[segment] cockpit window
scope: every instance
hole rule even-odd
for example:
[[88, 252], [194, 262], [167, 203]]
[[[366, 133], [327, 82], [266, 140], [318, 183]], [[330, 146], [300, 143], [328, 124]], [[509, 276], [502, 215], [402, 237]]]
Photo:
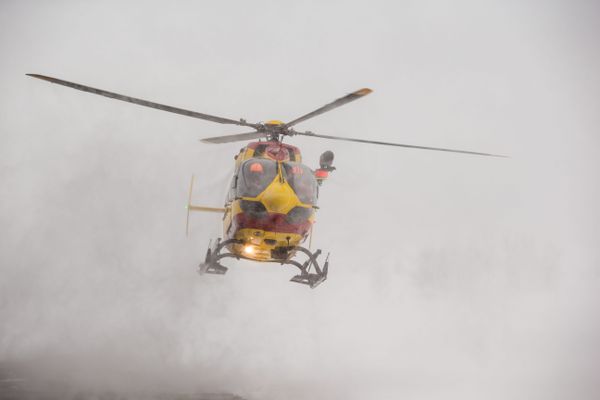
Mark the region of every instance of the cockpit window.
[[252, 159], [245, 162], [240, 169], [237, 192], [239, 197], [257, 197], [260, 193], [264, 191], [277, 175], [277, 165], [275, 161], [266, 159]]
[[285, 179], [290, 185], [302, 203], [311, 204], [315, 204], [317, 195], [317, 183], [311, 170], [307, 167], [299, 163], [289, 162], [287, 163], [283, 163], [283, 171]]

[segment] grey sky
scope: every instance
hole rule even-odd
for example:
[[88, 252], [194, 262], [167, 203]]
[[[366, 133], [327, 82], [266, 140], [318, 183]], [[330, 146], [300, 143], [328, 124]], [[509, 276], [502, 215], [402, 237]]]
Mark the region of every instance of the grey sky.
[[[66, 2], [1, 1], [0, 10], [0, 362], [23, 362], [41, 374], [85, 386], [234, 392], [252, 399], [410, 398], [421, 399], [596, 399], [599, 365], [600, 162], [597, 154], [600, 99], [599, 5], [591, 1], [246, 2]], [[322, 189], [313, 245], [331, 253], [330, 279], [314, 291], [288, 282], [295, 270], [235, 261], [225, 277], [199, 277], [195, 272], [210, 239], [220, 235], [220, 216], [193, 215], [190, 238], [184, 237], [187, 187], [191, 173], [197, 174], [196, 202], [220, 207], [239, 143], [216, 146], [199, 143], [199, 138], [246, 131], [106, 99], [26, 77], [24, 73], [40, 73], [162, 103], [247, 121], [290, 120], [360, 87], [371, 87], [374, 94], [298, 126], [318, 133], [507, 154], [512, 159], [496, 159], [301, 138], [289, 140], [302, 148], [306, 164], [315, 166], [322, 151], [334, 150], [338, 169]]]

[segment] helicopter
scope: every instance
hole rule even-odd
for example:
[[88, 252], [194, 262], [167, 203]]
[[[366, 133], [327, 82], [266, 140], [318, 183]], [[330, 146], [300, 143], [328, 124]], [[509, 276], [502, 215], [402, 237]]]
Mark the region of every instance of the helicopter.
[[[190, 184], [187, 212], [186, 233], [189, 225], [190, 211], [223, 213], [223, 237], [210, 241], [205, 258], [198, 268], [200, 274], [225, 274], [229, 269], [220, 262], [226, 258], [244, 259], [260, 262], [268, 262], [294, 266], [300, 271], [289, 280], [315, 288], [327, 279], [329, 267], [329, 253], [321, 265], [319, 259], [322, 253], [320, 249], [313, 251], [301, 245], [308, 239], [312, 243], [312, 233], [320, 187], [334, 170], [334, 153], [328, 150], [321, 154], [318, 168], [313, 169], [302, 163], [302, 156], [299, 148], [282, 142], [285, 137], [302, 136], [371, 144], [495, 157], [506, 157], [496, 154], [368, 140], [318, 134], [308, 131], [298, 131], [293, 128], [298, 124], [370, 94], [373, 90], [366, 88], [357, 90], [289, 122], [274, 120], [258, 123], [250, 123], [243, 119], [235, 120], [156, 103], [39, 74], [25, 74], [38, 79], [118, 100], [212, 122], [247, 127], [254, 130], [250, 132], [200, 139], [203, 143], [217, 144], [241, 141], [252, 141], [242, 148], [235, 157], [235, 168], [223, 208], [193, 205], [191, 201], [194, 177]], [[298, 261], [301, 254], [306, 257], [305, 262]]]

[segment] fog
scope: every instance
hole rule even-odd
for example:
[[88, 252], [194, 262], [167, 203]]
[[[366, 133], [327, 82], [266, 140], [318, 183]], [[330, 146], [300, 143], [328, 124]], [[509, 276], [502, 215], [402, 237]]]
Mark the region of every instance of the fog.
[[[14, 366], [27, 377], [96, 390], [190, 393], [229, 392], [251, 399], [596, 399], [600, 390], [600, 211], [599, 111], [600, 97], [599, 5], [583, 1], [460, 1], [282, 2], [63, 2], [1, 1], [0, 7], [0, 364]], [[200, 138], [247, 131], [111, 100], [26, 77], [25, 73], [43, 74], [183, 108], [250, 122], [292, 119], [356, 89], [371, 87], [373, 94], [298, 126], [322, 134], [507, 154], [508, 160], [296, 137], [286, 141], [302, 148], [305, 163], [315, 168], [322, 151], [334, 150], [337, 169], [321, 189], [312, 247], [331, 253], [329, 279], [314, 290], [287, 281], [297, 272], [290, 267], [229, 260], [226, 276], [200, 276], [195, 272], [210, 240], [221, 235], [220, 215], [192, 214], [189, 237], [184, 236], [189, 176], [196, 174], [195, 203], [221, 207], [240, 143], [213, 145], [199, 143]]]

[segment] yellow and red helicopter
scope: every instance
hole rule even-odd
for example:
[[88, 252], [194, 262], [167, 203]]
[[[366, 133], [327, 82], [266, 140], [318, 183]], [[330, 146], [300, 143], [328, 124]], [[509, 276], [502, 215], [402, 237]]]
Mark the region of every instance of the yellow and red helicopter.
[[[235, 169], [227, 197], [223, 208], [191, 205], [192, 181], [188, 203], [188, 222], [190, 211], [198, 211], [223, 213], [223, 237], [210, 242], [204, 262], [199, 265], [199, 273], [225, 274], [228, 269], [220, 263], [225, 258], [247, 259], [262, 262], [271, 262], [296, 266], [300, 272], [291, 281], [308, 285], [313, 289], [328, 278], [329, 254], [321, 266], [318, 260], [322, 250], [313, 251], [300, 245], [311, 235], [317, 207], [318, 189], [334, 169], [334, 153], [328, 150], [321, 155], [319, 167], [314, 170], [302, 163], [302, 157], [299, 148], [281, 142], [285, 137], [297, 135], [355, 142], [486, 156], [503, 157], [495, 154], [349, 138], [317, 134], [309, 131], [297, 131], [292, 128], [302, 122], [367, 95], [372, 92], [368, 87], [355, 91], [309, 113], [286, 123], [274, 119], [263, 123], [248, 123], [245, 119], [234, 120], [160, 104], [38, 74], [26, 74], [32, 77], [91, 93], [152, 108], [219, 123], [253, 128], [253, 132], [201, 139], [202, 142], [216, 144], [259, 139], [248, 144], [235, 156]], [[306, 255], [306, 262], [297, 261], [298, 252]]]

